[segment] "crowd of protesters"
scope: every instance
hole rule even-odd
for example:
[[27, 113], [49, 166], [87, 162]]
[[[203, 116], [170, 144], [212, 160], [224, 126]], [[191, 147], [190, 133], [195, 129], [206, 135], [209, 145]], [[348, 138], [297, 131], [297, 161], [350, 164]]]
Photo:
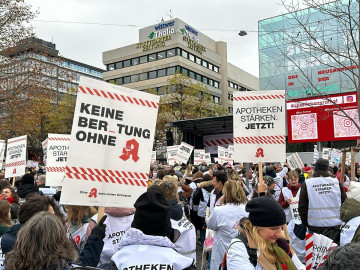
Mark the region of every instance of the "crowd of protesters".
[[[230, 269], [305, 269], [305, 236], [307, 232], [323, 234], [339, 245], [322, 265], [320, 269], [358, 269], [357, 255], [360, 251], [360, 209], [360, 168], [356, 168], [356, 181], [351, 181], [350, 168], [346, 165], [344, 179], [340, 179], [342, 170], [329, 165], [329, 161], [319, 158], [313, 166], [305, 164], [304, 168], [290, 169], [287, 164], [263, 164], [263, 176], [259, 175], [258, 165], [243, 166], [230, 164], [170, 165], [157, 164], [151, 166], [147, 191], [138, 198], [133, 208], [113, 207], [105, 208], [105, 215], [98, 221], [97, 208], [89, 206], [60, 205], [61, 187], [46, 187], [46, 170], [42, 168], [27, 168], [26, 174], [12, 182], [0, 175], [0, 228], [1, 246], [0, 269], [34, 270], [95, 269], [155, 270], [160, 269]], [[294, 198], [298, 198], [298, 208], [301, 224], [295, 222], [290, 206]], [[202, 261], [196, 261], [200, 256]]]

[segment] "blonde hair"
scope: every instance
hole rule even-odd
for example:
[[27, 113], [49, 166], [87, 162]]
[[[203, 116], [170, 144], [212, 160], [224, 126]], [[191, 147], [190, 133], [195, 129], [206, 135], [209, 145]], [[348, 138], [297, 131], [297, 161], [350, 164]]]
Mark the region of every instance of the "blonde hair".
[[[259, 230], [263, 228], [264, 227], [255, 226], [249, 221], [251, 220], [246, 220], [242, 226], [245, 230], [247, 234], [247, 235], [251, 237], [255, 243], [259, 252], [259, 254], [262, 254], [269, 262], [274, 263], [275, 263], [277, 259], [276, 256], [272, 250], [271, 243], [263, 239], [259, 232]], [[289, 236], [286, 224], [286, 222], [283, 226], [283, 230], [285, 234], [282, 234], [282, 239], [284, 239], [289, 240]], [[294, 252], [289, 242], [290, 253], [294, 254]], [[239, 225], [239, 230], [241, 230], [240, 227]]]
[[290, 171], [288, 174], [288, 178], [291, 179], [293, 177], [295, 177], [299, 179], [299, 173], [296, 171]]
[[237, 181], [233, 180], [229, 180], [225, 182], [225, 183], [222, 191], [224, 195], [223, 201], [222, 201], [224, 205], [228, 203], [234, 203], [235, 205], [242, 204], [246, 204], [247, 202], [247, 198], [241, 186]]

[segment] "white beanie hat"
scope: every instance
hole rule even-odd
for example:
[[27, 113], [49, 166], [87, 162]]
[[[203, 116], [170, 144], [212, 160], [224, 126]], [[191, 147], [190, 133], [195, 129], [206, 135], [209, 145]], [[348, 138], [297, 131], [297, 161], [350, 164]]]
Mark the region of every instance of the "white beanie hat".
[[350, 190], [351, 197], [358, 201], [359, 203], [360, 201], [360, 184], [359, 182], [351, 181]]

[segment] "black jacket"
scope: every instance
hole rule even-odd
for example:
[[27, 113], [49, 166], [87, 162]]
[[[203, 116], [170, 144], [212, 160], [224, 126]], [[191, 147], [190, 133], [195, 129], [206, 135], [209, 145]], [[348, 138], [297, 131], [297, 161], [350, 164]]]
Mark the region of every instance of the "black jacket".
[[11, 251], [14, 247], [16, 239], [17, 234], [21, 228], [23, 224], [15, 224], [6, 232], [4, 234], [1, 239], [1, 248], [3, 253], [6, 254]]
[[181, 205], [179, 204], [178, 203], [177, 199], [173, 199], [168, 201], [170, 205], [170, 214], [171, 219], [178, 221], [179, 220], [183, 217], [183, 211]]

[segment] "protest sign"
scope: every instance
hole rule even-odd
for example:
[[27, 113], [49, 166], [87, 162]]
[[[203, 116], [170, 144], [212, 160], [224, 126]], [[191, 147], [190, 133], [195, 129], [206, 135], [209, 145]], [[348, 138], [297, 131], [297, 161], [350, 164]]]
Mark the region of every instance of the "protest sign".
[[314, 145], [313, 161], [313, 163], [317, 163], [316, 162], [319, 157], [319, 151], [317, 149], [317, 145]]
[[300, 157], [297, 152], [287, 157], [287, 162], [291, 170], [295, 170], [296, 168], [300, 168], [300, 169], [304, 168], [304, 167], [303, 163]]
[[64, 177], [65, 173], [65, 167], [67, 160], [69, 152], [70, 139], [70, 135], [66, 134], [53, 134], [49, 133], [48, 136], [47, 154], [46, 181], [46, 186], [62, 186], [62, 181]]
[[27, 149], [27, 136], [25, 135], [23, 136], [17, 137], [9, 139], [8, 138], [7, 145], [6, 165], [5, 174], [5, 178], [15, 177], [17, 176], [21, 176], [25, 174], [26, 159]]
[[172, 146], [168, 146], [167, 149], [167, 164], [172, 165], [176, 164], [177, 162], [178, 164], [177, 156], [177, 154], [176, 156], [178, 150], [180, 146], [181, 145], [176, 145]]
[[181, 142], [180, 146], [176, 154], [176, 158], [179, 162], [184, 163], [186, 164], [188, 161], [194, 147], [184, 142]]
[[333, 163], [335, 165], [339, 165], [340, 161], [342, 157], [342, 153], [341, 150], [335, 149], [333, 149], [331, 153], [331, 163]]
[[146, 191], [156, 122], [157, 117], [159, 97], [153, 95], [81, 76], [78, 90], [68, 155], [62, 189], [61, 204], [83, 205], [111, 207], [132, 207], [139, 196]]
[[205, 150], [203, 149], [194, 149], [194, 165], [200, 165], [202, 162], [206, 162], [205, 157]]
[[156, 155], [157, 155], [156, 151], [152, 151], [151, 156], [151, 164], [154, 164], [156, 161]]
[[233, 117], [234, 129], [234, 143], [235, 147], [234, 162], [284, 162], [286, 158], [285, 143], [285, 91], [281, 90], [275, 90], [273, 91], [243, 92], [234, 92], [234, 97], [233, 108], [234, 113]]
[[228, 162], [233, 163], [234, 145], [233, 147], [233, 145], [229, 145], [225, 152], [225, 161]]
[[294, 219], [295, 224], [299, 224], [298, 225], [302, 224], [301, 218], [299, 214], [298, 208], [299, 202], [299, 197], [292, 197], [291, 199], [290, 208], [293, 221]]
[[206, 164], [211, 164], [212, 162], [211, 161], [211, 157], [210, 153], [205, 153], [205, 160]]
[[43, 156], [43, 161], [45, 168], [47, 164], [47, 150], [48, 140], [47, 138], [42, 142]]
[[5, 147], [6, 145], [5, 140], [0, 140], [0, 170], [4, 169], [3, 168], [4, 163], [3, 160], [4, 162], [3, 158], [4, 160]]
[[331, 148], [325, 148], [325, 146], [322, 150], [322, 157], [325, 159], [329, 160], [330, 156]]
[[226, 161], [226, 151], [227, 149], [221, 146], [218, 146], [218, 158], [217, 158], [220, 164], [221, 163], [225, 163]]

